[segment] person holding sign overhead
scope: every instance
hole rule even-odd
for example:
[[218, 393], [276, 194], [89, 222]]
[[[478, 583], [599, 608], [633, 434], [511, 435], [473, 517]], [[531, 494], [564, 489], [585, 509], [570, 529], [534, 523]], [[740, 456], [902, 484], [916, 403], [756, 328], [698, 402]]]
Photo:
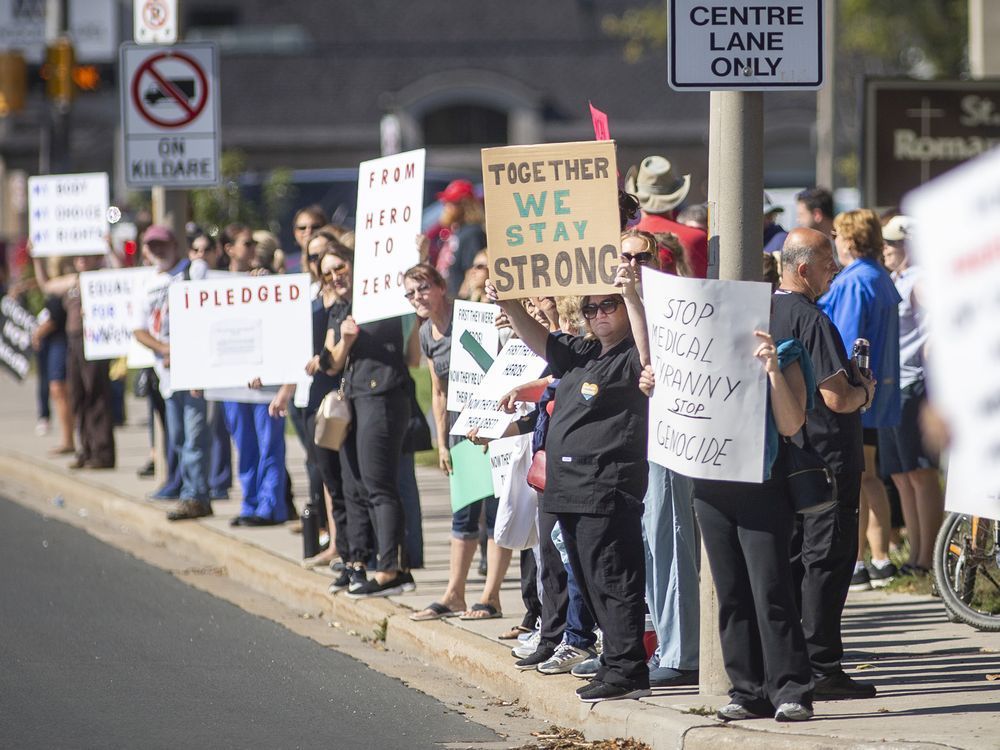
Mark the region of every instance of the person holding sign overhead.
[[[515, 300], [499, 301], [514, 329], [526, 345], [549, 362], [553, 376], [560, 378], [546, 444], [546, 483], [540, 510], [557, 515], [571, 566], [586, 603], [604, 634], [603, 663], [592, 680], [577, 692], [581, 701], [592, 703], [650, 695], [644, 644], [644, 561], [641, 520], [648, 475], [646, 436], [649, 406], [638, 386], [639, 374], [650, 359], [644, 311], [636, 288], [637, 263], [619, 265], [614, 279], [622, 294], [590, 294], [583, 299], [582, 312], [592, 327], [593, 339], [546, 330]], [[488, 281], [487, 297], [497, 302], [497, 289]]]

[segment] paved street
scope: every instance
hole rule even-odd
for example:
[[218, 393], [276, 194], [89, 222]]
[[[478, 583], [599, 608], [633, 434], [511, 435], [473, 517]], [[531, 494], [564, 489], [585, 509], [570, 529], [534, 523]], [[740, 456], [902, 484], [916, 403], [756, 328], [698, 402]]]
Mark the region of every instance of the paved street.
[[0, 497], [0, 717], [0, 748], [318, 748], [433, 748], [460, 742], [459, 747], [498, 740], [497, 736], [425, 695], [350, 658], [194, 589], [175, 578], [56, 520], [47, 520]]

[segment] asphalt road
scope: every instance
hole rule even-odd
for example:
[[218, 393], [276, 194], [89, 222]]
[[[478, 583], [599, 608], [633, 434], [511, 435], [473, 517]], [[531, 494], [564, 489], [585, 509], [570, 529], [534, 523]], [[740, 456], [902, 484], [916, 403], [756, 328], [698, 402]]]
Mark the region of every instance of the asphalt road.
[[0, 497], [0, 748], [335, 748], [439, 748], [445, 743], [498, 742], [497, 735], [446, 708], [443, 704], [348, 657], [190, 587], [169, 574], [102, 543], [76, 528], [42, 517]]

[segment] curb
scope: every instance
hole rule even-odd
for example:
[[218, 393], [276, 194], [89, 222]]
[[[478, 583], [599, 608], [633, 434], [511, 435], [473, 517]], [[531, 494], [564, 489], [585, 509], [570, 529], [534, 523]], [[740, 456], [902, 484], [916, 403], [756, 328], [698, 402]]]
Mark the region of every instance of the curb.
[[[0, 450], [0, 472], [4, 477], [48, 495], [61, 495], [74, 506], [114, 519], [144, 540], [180, 553], [209, 559], [214, 565], [225, 568], [228, 577], [289, 607], [370, 632], [387, 619], [386, 646], [447, 670], [491, 693], [505, 697], [558, 724], [580, 729], [591, 739], [631, 737], [659, 750], [866, 750], [876, 747], [894, 750], [941, 750], [937, 743], [860, 741], [824, 736], [787, 734], [720, 724], [717, 720], [648, 701], [607, 702], [592, 707], [578, 701], [570, 688], [580, 685], [578, 679], [514, 671], [506, 646], [441, 621], [413, 622], [406, 615], [409, 610], [386, 599], [353, 600], [329, 595], [320, 576], [255, 545], [229, 537], [197, 522], [167, 522], [163, 510], [142, 504], [97, 481], [86, 481], [37, 459]], [[698, 696], [667, 696], [656, 701], [698, 703]], [[553, 690], [556, 679], [567, 688]]]

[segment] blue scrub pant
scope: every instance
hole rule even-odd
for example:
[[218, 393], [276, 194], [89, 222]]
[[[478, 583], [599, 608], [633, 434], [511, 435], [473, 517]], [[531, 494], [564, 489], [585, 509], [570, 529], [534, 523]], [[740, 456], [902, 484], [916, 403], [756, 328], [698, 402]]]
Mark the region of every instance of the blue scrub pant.
[[240, 516], [255, 516], [277, 522], [284, 522], [288, 517], [286, 501], [284, 417], [272, 417], [268, 415], [268, 405], [224, 402], [226, 422], [238, 453], [238, 469], [243, 495]]

